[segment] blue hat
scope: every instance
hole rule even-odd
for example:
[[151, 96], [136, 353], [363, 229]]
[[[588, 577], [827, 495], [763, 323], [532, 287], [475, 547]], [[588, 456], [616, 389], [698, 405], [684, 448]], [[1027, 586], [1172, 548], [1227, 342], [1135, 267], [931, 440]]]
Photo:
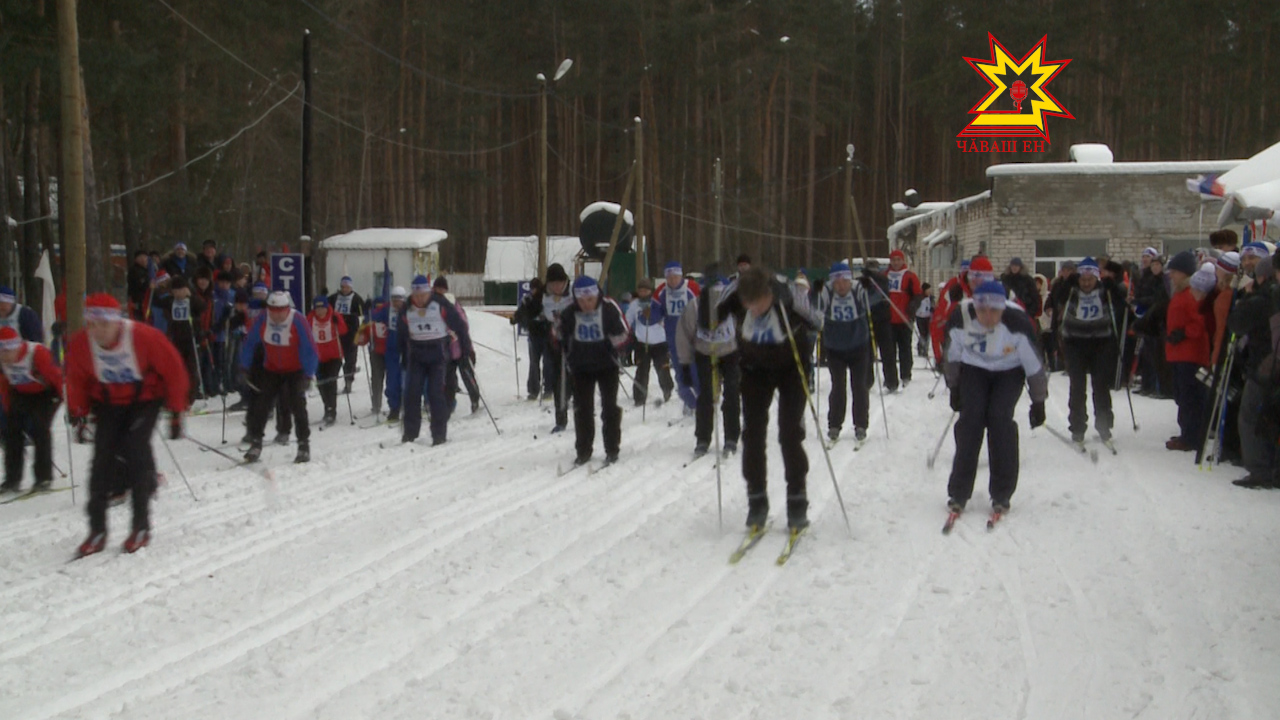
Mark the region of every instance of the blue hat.
[[312, 303], [313, 307], [330, 307], [327, 298], [322, 294], [317, 296]]
[[264, 282], [258, 281], [253, 284], [252, 289], [255, 293], [260, 290], [264, 292], [269, 292], [269, 288]]
[[343, 276], [340, 280], [340, 285], [351, 285], [353, 281], [350, 276]]
[[1077, 266], [1077, 272], [1081, 274], [1088, 274], [1096, 277], [1100, 277], [1100, 267], [1094, 258], [1090, 257], [1085, 257]]
[[970, 266], [970, 260], [966, 259], [961, 261], [960, 265], [961, 271], [967, 270]]
[[1242, 257], [1246, 256], [1267, 257], [1269, 253], [1265, 244], [1260, 242], [1251, 242], [1243, 246], [1241, 253]]
[[0, 286], [0, 302], [5, 302], [16, 303], [16, 295], [13, 289], [8, 286]]
[[1194, 275], [1199, 266], [1195, 256], [1191, 251], [1183, 251], [1176, 254], [1168, 263], [1166, 268], [1171, 271], [1177, 271], [1183, 273], [1188, 276]]
[[576, 298], [587, 297], [594, 297], [599, 295], [599, 287], [595, 279], [585, 275], [577, 278], [573, 284], [573, 293]]
[[974, 291], [973, 296], [974, 303], [979, 307], [990, 308], [1002, 308], [1006, 306], [1006, 290], [1001, 282], [994, 280], [990, 280], [983, 283]]
[[664, 267], [664, 274], [668, 273], [675, 272], [683, 274], [681, 263], [678, 261], [669, 261]]
[[415, 276], [411, 284], [412, 291], [417, 291], [421, 290], [428, 291], [432, 290], [430, 282], [426, 276], [422, 274]]
[[848, 263], [841, 261], [833, 264], [830, 269], [829, 274], [829, 279], [833, 281], [840, 279], [852, 279], [852, 272]]
[[1023, 260], [1019, 257], [1013, 257], [1008, 264], [1011, 266], [1024, 267]]

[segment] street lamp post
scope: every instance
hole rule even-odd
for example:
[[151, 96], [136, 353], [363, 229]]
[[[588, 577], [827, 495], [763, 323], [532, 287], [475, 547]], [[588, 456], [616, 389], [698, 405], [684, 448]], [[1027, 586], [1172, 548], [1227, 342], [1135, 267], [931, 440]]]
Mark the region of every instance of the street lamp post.
[[[540, 171], [538, 213], [539, 240], [538, 251], [538, 278], [545, 278], [548, 264], [547, 238], [548, 210], [547, 206], [548, 186], [548, 133], [547, 100], [548, 84], [546, 76], [542, 73], [537, 73], [537, 78], [541, 85], [540, 100], [541, 128]], [[558, 68], [551, 82], [557, 82], [569, 71], [573, 63], [572, 59], [565, 59]]]

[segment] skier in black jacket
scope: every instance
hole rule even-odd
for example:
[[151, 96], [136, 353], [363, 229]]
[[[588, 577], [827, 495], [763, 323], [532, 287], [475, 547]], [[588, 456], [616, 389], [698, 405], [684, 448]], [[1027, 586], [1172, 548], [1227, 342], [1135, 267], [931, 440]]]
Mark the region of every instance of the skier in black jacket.
[[613, 300], [601, 296], [599, 287], [593, 278], [583, 275], [575, 281], [573, 287], [574, 303], [564, 308], [558, 317], [557, 341], [562, 347], [572, 379], [576, 401], [574, 416], [576, 464], [585, 464], [592, 456], [595, 433], [594, 418], [594, 397], [597, 386], [601, 396], [602, 431], [607, 464], [616, 461], [620, 451], [622, 411], [617, 402], [620, 369], [619, 350], [628, 340], [628, 329], [622, 312]]

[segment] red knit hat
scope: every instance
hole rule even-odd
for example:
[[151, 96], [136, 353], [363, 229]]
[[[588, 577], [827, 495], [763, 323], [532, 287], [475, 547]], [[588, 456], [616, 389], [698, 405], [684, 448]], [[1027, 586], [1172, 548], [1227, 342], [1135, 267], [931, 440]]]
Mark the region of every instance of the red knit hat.
[[970, 272], [986, 272], [990, 273], [994, 272], [993, 267], [989, 259], [985, 256], [978, 256], [973, 258], [969, 268]]
[[8, 326], [0, 327], [0, 349], [16, 349], [22, 345], [23, 340], [15, 329]]
[[121, 317], [119, 302], [115, 297], [107, 293], [100, 292], [89, 295], [85, 301], [85, 315], [87, 319], [112, 319]]
[[891, 259], [897, 258], [905, 260], [905, 256], [904, 252], [899, 249], [895, 249], [889, 254], [889, 258]]

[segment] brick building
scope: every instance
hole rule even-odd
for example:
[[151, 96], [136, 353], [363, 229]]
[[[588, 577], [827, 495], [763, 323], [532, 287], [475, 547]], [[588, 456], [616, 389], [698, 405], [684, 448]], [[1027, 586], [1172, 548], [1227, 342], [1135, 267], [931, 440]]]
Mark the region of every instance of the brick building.
[[1200, 174], [1222, 173], [1238, 165], [1240, 160], [1192, 162], [1106, 162], [1024, 163], [993, 165], [986, 170], [990, 190], [950, 203], [927, 203], [914, 210], [895, 203], [895, 213], [902, 218], [888, 228], [889, 246], [904, 249], [922, 280], [936, 285], [957, 273], [961, 259], [985, 252], [999, 274], [1013, 257], [1021, 257], [1027, 269], [1052, 277], [1062, 262], [1105, 253], [1118, 260], [1136, 260], [1145, 247], [1152, 246], [1166, 254], [1206, 244], [1208, 233], [1215, 228], [1219, 201], [1204, 208], [1198, 195], [1187, 190], [1186, 181]]

